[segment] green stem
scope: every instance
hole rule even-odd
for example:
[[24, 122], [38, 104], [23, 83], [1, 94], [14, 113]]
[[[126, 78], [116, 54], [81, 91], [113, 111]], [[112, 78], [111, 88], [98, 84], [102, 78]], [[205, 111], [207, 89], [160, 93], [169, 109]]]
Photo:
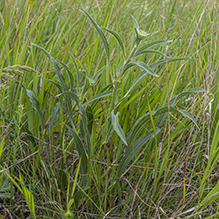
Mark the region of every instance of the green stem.
[[130, 54], [123, 67], [121, 71], [120, 72], [119, 76], [115, 79], [114, 83], [114, 87], [113, 91], [111, 105], [110, 104], [109, 116], [112, 111], [113, 110], [114, 110], [115, 105], [115, 101], [117, 92], [118, 86], [119, 81], [122, 76], [124, 70], [126, 66], [131, 60], [131, 59], [136, 51], [140, 44], [141, 40], [138, 41], [138, 42], [133, 48]]

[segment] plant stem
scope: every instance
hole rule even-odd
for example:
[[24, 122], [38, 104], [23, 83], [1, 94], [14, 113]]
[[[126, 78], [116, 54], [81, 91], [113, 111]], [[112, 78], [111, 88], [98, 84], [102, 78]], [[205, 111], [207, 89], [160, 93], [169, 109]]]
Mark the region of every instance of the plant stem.
[[112, 109], [113, 111], [115, 106], [115, 102], [118, 86], [119, 81], [122, 76], [124, 70], [127, 65], [131, 60], [131, 59], [136, 51], [140, 44], [141, 40], [138, 40], [138, 41], [133, 48], [128, 58], [123, 66], [122, 70], [121, 70], [119, 75], [116, 79], [115, 77], [113, 92], [112, 99], [110, 107], [109, 114], [109, 116], [112, 111]]

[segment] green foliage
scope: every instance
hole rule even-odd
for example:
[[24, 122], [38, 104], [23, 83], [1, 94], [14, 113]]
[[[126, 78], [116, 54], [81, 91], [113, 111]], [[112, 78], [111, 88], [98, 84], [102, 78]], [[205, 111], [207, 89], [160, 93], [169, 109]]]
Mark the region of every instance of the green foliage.
[[218, 217], [218, 184], [217, 180], [218, 144], [218, 77], [218, 38], [218, 3], [206, 0], [192, 2], [187, 0], [171, 1], [113, 1], [19, 1], [0, 1], [0, 63], [0, 197], [8, 217], [21, 218], [94, 218], [199, 218]]

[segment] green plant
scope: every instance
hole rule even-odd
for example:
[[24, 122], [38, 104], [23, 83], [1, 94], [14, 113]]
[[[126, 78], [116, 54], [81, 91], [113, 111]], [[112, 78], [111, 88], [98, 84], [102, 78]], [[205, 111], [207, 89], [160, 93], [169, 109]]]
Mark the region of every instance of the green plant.
[[0, 1], [0, 22], [3, 27], [0, 31], [0, 60], [2, 64], [0, 68], [0, 133], [1, 177], [4, 169], [10, 180], [10, 197], [1, 201], [8, 217], [23, 218], [34, 217], [57, 218], [91, 218], [95, 217], [116, 218], [164, 218], [217, 217], [218, 212], [217, 193], [217, 120], [218, 30], [218, 6], [216, 2], [204, 0], [192, 2], [187, 0], [171, 1], [103, 1], [46, 1]]

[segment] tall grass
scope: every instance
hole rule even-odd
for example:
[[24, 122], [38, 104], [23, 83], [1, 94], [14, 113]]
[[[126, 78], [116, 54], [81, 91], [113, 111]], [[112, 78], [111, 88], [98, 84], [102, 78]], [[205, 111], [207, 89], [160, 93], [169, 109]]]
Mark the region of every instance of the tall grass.
[[1, 26], [0, 39], [0, 170], [0, 216], [8, 218], [218, 218], [218, 171], [217, 164], [219, 156], [218, 150], [219, 122], [218, 106], [219, 94], [218, 81], [219, 77], [218, 28], [218, 2], [209, 0], [195, 1], [180, 0], [174, 1], [87, 1], [14, 1], [0, 1], [0, 22]]

